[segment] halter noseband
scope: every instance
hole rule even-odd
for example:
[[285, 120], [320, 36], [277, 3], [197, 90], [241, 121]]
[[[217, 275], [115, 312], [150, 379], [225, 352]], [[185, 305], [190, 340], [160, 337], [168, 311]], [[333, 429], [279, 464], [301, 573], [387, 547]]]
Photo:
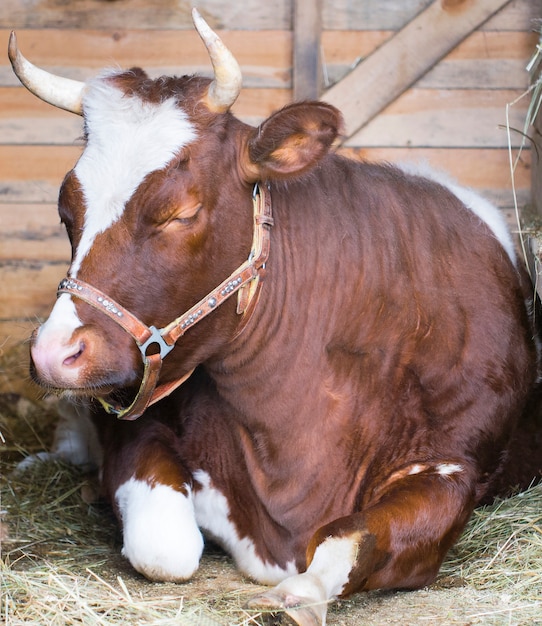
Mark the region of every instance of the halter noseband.
[[[163, 359], [175, 346], [176, 341], [189, 329], [217, 308], [234, 294], [238, 293], [237, 313], [245, 316], [241, 323], [243, 328], [256, 304], [270, 247], [270, 228], [273, 224], [270, 195], [265, 187], [255, 184], [253, 194], [253, 241], [249, 258], [231, 274], [228, 278], [182, 315], [160, 330], [153, 325], [147, 326], [131, 313], [98, 289], [80, 280], [69, 277], [61, 281], [57, 291], [57, 297], [64, 292], [80, 299], [107, 315], [132, 336], [139, 348], [144, 365], [144, 372], [137, 395], [130, 405], [126, 407], [108, 401], [103, 398], [97, 398], [107, 412], [125, 420], [135, 420], [152, 404], [168, 395], [190, 377], [192, 370], [179, 379], [157, 386]], [[150, 345], [156, 345], [160, 350], [154, 354], [146, 354]]]

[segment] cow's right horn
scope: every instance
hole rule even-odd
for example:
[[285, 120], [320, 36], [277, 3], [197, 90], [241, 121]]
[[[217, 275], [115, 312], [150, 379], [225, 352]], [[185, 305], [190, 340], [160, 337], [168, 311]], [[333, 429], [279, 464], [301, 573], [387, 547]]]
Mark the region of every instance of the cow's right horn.
[[210, 27], [194, 7], [192, 14], [194, 24], [208, 51], [214, 71], [215, 78], [209, 87], [206, 100], [207, 106], [214, 112], [225, 112], [232, 106], [241, 91], [242, 75], [240, 68], [235, 58], [215, 32]]
[[41, 99], [54, 106], [79, 115], [83, 115], [82, 100], [85, 83], [57, 76], [35, 66], [22, 55], [18, 48], [15, 32], [12, 31], [9, 40], [8, 54], [14, 71], [21, 82], [28, 90]]

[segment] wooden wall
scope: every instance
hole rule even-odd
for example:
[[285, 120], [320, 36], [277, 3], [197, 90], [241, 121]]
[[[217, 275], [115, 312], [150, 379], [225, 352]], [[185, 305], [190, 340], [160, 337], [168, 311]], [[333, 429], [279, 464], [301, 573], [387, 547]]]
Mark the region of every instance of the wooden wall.
[[[189, 8], [195, 3], [238, 58], [244, 73], [244, 90], [234, 110], [240, 117], [253, 124], [293, 98], [293, 81], [302, 79], [293, 64], [294, 49], [299, 51], [310, 34], [320, 54], [317, 60], [322, 70], [321, 97], [353, 111], [349, 118], [355, 118], [379, 97], [375, 111], [358, 128], [354, 122], [345, 140], [344, 151], [369, 159], [426, 160], [451, 172], [462, 183], [483, 191], [510, 215], [512, 202], [505, 122], [506, 104], [514, 101], [529, 85], [525, 66], [539, 41], [533, 20], [542, 17], [542, 0], [342, 0], [322, 0], [316, 24], [309, 33], [302, 15], [314, 8], [308, 0], [244, 1], [239, 3], [222, 0], [2, 0], [0, 7], [0, 42], [7, 46], [9, 31], [16, 28], [21, 51], [37, 65], [65, 76], [86, 80], [107, 65], [142, 66], [155, 76], [164, 73], [210, 72], [207, 55], [192, 27]], [[59, 184], [80, 153], [81, 119], [43, 104], [20, 87], [11, 70], [5, 53], [0, 57], [0, 350], [25, 337], [37, 320], [45, 316], [54, 302], [56, 285], [66, 272], [70, 248], [60, 227], [55, 206]], [[515, 176], [520, 204], [529, 199], [529, 155], [526, 151]], [[511, 127], [522, 128], [528, 97], [511, 108]], [[471, 18], [481, 5], [489, 7], [487, 19]], [[445, 42], [453, 30], [451, 23], [460, 25], [455, 41]], [[514, 145], [519, 145], [520, 133], [512, 133]], [[347, 85], [348, 77], [354, 77], [355, 89]], [[441, 52], [443, 41], [451, 50]], [[439, 14], [429, 16], [438, 4]]]

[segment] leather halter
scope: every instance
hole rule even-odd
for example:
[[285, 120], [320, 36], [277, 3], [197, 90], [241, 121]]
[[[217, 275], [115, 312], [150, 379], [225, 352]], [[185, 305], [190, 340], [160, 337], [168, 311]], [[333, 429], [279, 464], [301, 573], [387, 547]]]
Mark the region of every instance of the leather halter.
[[[153, 325], [147, 326], [131, 313], [98, 289], [80, 280], [69, 277], [61, 281], [57, 291], [57, 297], [64, 292], [80, 299], [107, 315], [132, 336], [139, 348], [144, 365], [144, 372], [137, 395], [130, 405], [126, 407], [108, 401], [103, 398], [97, 398], [107, 412], [125, 420], [135, 420], [152, 404], [168, 395], [190, 377], [192, 370], [179, 379], [157, 386], [163, 359], [175, 346], [176, 341], [189, 329], [211, 313], [234, 294], [238, 293], [237, 313], [244, 316], [238, 333], [243, 329], [256, 305], [270, 247], [270, 228], [273, 224], [270, 194], [264, 187], [256, 184], [253, 193], [253, 241], [249, 258], [233, 272], [228, 278], [182, 315], [160, 330]], [[154, 354], [147, 354], [148, 348], [152, 345], [158, 346], [159, 351]]]

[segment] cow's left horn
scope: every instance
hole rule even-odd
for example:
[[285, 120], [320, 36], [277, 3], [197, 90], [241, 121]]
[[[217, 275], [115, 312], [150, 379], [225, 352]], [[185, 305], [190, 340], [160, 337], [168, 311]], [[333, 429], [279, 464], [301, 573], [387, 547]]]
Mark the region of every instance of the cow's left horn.
[[242, 74], [239, 66], [235, 58], [218, 36], [209, 26], [194, 7], [192, 14], [194, 24], [208, 51], [214, 71], [215, 78], [209, 87], [207, 95], [207, 105], [213, 112], [225, 112], [230, 108], [237, 98], [241, 90]]
[[18, 48], [15, 32], [11, 32], [9, 41], [8, 54], [14, 71], [21, 82], [28, 90], [41, 99], [54, 106], [77, 114], [82, 115], [82, 99], [85, 83], [57, 76], [35, 66], [22, 55]]

